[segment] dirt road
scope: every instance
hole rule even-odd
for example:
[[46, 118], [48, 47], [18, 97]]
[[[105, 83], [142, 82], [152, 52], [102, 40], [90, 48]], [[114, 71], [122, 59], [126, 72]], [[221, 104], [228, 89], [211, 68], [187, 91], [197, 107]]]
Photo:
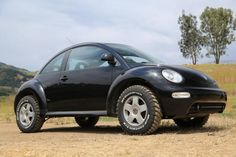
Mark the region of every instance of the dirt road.
[[75, 157], [90, 156], [104, 157], [117, 156], [125, 156], [146, 157], [159, 156], [157, 157], [168, 156], [182, 157], [191, 156], [209, 156], [220, 157], [224, 156], [231, 157], [236, 157], [236, 121], [228, 118], [212, 117], [204, 128], [196, 130], [192, 129], [182, 130], [177, 127], [170, 121], [163, 121], [162, 125], [154, 135], [144, 136], [134, 136], [124, 135], [117, 122], [99, 122], [96, 128], [84, 130], [76, 126], [76, 124], [58, 125], [51, 123], [45, 123], [41, 133], [27, 134], [20, 133], [15, 124], [16, 123], [0, 123], [0, 156], [3, 157], [22, 156], [27, 157], [34, 157], [71, 156]]

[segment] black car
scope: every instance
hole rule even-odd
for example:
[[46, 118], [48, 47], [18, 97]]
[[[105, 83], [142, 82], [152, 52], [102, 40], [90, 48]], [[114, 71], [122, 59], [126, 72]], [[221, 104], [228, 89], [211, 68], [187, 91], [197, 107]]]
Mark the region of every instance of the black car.
[[226, 92], [220, 90], [215, 81], [206, 75], [195, 70], [179, 66], [171, 66], [159, 64], [143, 53], [127, 45], [107, 43], [83, 43], [67, 48], [59, 53], [48, 62], [33, 79], [23, 84], [20, 88], [15, 98], [14, 107], [18, 127], [23, 132], [35, 132], [40, 130], [46, 118], [59, 117], [75, 117], [75, 121], [82, 127], [93, 127], [97, 122], [100, 116], [107, 116], [118, 117], [121, 126], [125, 133], [132, 134], [151, 134], [159, 127], [162, 119], [173, 119], [179, 127], [202, 127], [207, 121], [210, 113], [221, 113], [225, 108], [227, 97]]

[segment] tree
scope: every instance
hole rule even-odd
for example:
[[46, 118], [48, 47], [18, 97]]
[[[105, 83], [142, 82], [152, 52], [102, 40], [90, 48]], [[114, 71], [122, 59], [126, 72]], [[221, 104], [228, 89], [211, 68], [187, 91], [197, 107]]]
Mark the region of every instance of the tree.
[[215, 63], [218, 64], [220, 63], [220, 56], [225, 55], [227, 46], [228, 45], [235, 40], [234, 31], [236, 28], [236, 19], [233, 19], [233, 13], [231, 9], [219, 8], [214, 8], [206, 7], [200, 17], [201, 23], [201, 30], [204, 36], [204, 47], [205, 45], [208, 51], [206, 55], [206, 56], [211, 57], [209, 56], [213, 55], [215, 59]]
[[198, 60], [199, 56], [200, 58], [201, 56], [202, 38], [200, 30], [197, 27], [197, 18], [191, 14], [187, 15], [186, 16], [183, 10], [182, 16], [178, 18], [178, 24], [180, 25], [181, 37], [181, 38], [178, 44], [179, 44], [181, 53], [182, 53], [183, 57], [188, 58], [189, 58], [192, 60], [192, 64], [196, 64]]

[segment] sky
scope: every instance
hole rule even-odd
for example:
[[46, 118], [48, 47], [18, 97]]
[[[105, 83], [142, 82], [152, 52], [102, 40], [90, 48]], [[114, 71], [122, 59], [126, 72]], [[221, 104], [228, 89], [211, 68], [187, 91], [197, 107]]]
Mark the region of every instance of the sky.
[[[186, 14], [190, 13], [199, 17], [205, 7], [223, 7], [232, 9], [236, 17], [236, 0], [230, 0], [165, 0], [85, 0], [20, 0], [0, 0], [0, 61], [12, 65], [34, 71], [39, 70], [50, 58], [63, 49], [74, 44], [85, 42], [99, 42], [120, 43], [133, 46], [168, 64], [189, 64], [192, 60], [183, 58], [179, 49], [178, 42], [180, 39], [180, 33], [179, 26], [177, 22], [178, 18], [184, 9]], [[236, 60], [236, 41], [227, 47], [227, 54], [221, 58], [224, 60]], [[205, 58], [200, 62], [205, 63], [213, 60], [213, 58]]]

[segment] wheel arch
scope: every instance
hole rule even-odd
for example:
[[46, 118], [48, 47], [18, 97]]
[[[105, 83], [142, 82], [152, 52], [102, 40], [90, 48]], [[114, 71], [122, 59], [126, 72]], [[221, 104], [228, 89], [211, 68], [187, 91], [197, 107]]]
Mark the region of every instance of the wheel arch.
[[40, 115], [44, 116], [45, 115], [47, 111], [47, 107], [46, 98], [44, 91], [40, 83], [36, 80], [30, 80], [21, 86], [16, 96], [15, 95], [14, 106], [14, 110], [16, 113], [17, 104], [19, 103], [20, 99], [24, 97], [24, 96], [31, 95], [38, 99], [40, 111]]
[[[107, 112], [108, 116], [117, 116], [117, 101], [120, 95], [124, 90], [130, 86], [135, 85], [142, 85], [147, 87], [153, 91], [154, 91], [154, 86], [149, 82], [145, 79], [144, 78], [134, 77], [135, 78], [130, 78], [118, 81], [112, 85], [109, 91], [106, 104], [107, 104]], [[156, 92], [153, 94], [157, 95]]]

